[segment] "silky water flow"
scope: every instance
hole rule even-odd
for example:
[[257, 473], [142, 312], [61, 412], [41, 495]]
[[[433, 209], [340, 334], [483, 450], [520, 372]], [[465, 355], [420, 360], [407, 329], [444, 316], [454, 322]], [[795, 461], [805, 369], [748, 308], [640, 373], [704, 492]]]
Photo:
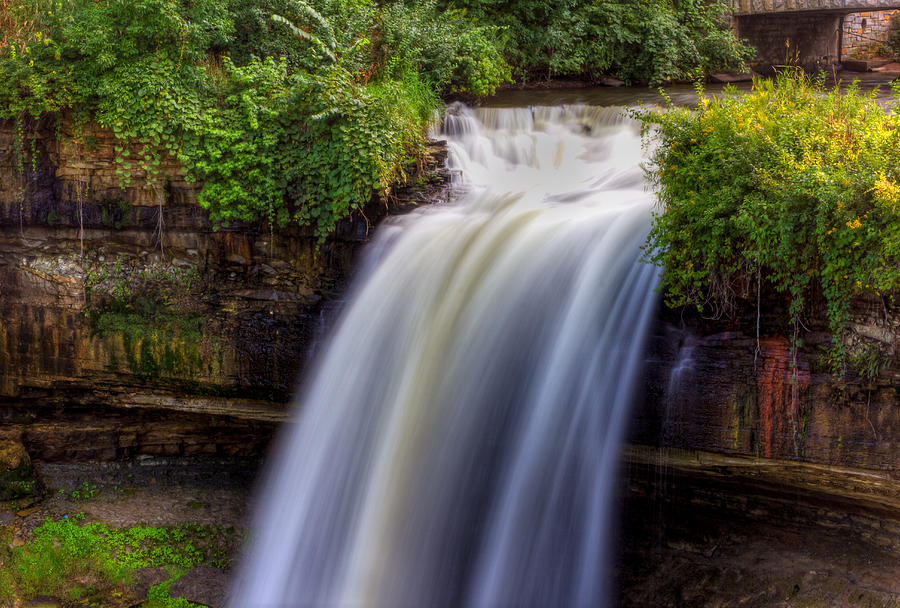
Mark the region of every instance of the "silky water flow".
[[639, 261], [653, 202], [642, 173], [639, 128], [617, 108], [578, 106], [472, 110], [458, 105], [449, 109], [442, 128], [459, 193], [455, 200], [391, 220], [379, 228], [362, 274], [308, 384], [299, 397], [297, 421], [285, 425], [253, 526], [253, 539], [231, 599], [233, 608], [331, 607], [422, 608], [434, 606], [601, 606], [609, 604], [611, 518], [621, 446], [655, 300], [656, 270]]

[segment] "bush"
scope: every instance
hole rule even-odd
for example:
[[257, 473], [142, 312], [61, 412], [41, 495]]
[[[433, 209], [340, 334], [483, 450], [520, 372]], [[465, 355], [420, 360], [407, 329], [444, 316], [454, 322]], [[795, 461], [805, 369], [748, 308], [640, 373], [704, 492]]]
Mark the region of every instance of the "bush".
[[479, 95], [492, 95], [498, 85], [511, 80], [510, 68], [502, 56], [504, 37], [501, 28], [494, 26], [475, 26], [458, 10], [439, 10], [435, 0], [428, 0], [409, 6], [395, 4], [387, 7], [382, 18], [381, 31], [382, 52], [388, 56], [381, 59], [387, 66], [419, 66], [422, 77], [443, 93], [464, 92]]
[[896, 61], [900, 61], [900, 29], [893, 30], [883, 48], [883, 52], [890, 57], [891, 57]]
[[0, 89], [0, 118], [16, 121], [16, 152], [21, 172], [37, 159], [26, 141], [41, 118], [74, 119], [76, 132], [91, 119], [114, 132], [119, 141], [116, 160], [123, 188], [138, 171], [152, 183], [161, 179], [159, 168], [165, 157], [176, 157], [203, 186], [198, 199], [216, 222], [265, 220], [272, 226], [295, 222], [310, 227], [322, 241], [338, 221], [404, 177], [403, 167], [417, 158], [439, 92], [459, 91], [479, 95], [491, 93], [508, 75], [495, 30], [474, 25], [458, 12], [446, 18], [430, 3], [409, 9], [393, 6], [383, 10], [370, 0], [266, 0], [218, 2], [211, 0], [75, 0], [63, 4], [42, 0], [24, 0], [0, 20], [0, 78], [9, 85]]
[[735, 39], [724, 18], [731, 5], [723, 0], [687, 0], [675, 3], [665, 0], [638, 2], [623, 0], [563, 0], [554, 4], [532, 0], [443, 0], [442, 7], [463, 9], [485, 23], [502, 26], [510, 38], [509, 57], [519, 77], [540, 76], [550, 77], [615, 75], [629, 82], [646, 81], [656, 84], [672, 80], [694, 80], [711, 71], [742, 68], [753, 52]]
[[757, 275], [790, 298], [790, 316], [796, 324], [820, 290], [827, 304], [827, 318], [834, 337], [834, 361], [840, 362], [844, 355], [841, 336], [847, 322], [851, 297], [858, 294], [882, 295], [900, 285], [900, 114], [877, 106], [873, 94], [860, 94], [855, 83], [844, 93], [795, 72], [783, 72], [774, 80], [756, 80], [749, 94], [728, 93], [712, 98], [701, 95], [696, 110], [674, 108], [639, 113], [657, 144], [647, 171], [658, 190], [659, 206], [648, 241], [646, 259], [665, 268], [663, 286], [669, 306], [694, 305], [699, 309], [720, 309], [755, 287]]

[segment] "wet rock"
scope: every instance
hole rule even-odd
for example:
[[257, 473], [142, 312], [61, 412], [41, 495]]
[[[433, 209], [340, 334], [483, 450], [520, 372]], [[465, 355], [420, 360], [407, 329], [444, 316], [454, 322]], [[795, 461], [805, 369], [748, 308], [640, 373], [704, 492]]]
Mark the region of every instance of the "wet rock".
[[155, 586], [169, 579], [170, 577], [167, 571], [161, 567], [147, 567], [136, 570], [134, 574], [134, 581], [131, 586], [131, 591], [135, 598], [146, 598], [150, 588]]
[[31, 459], [21, 443], [9, 440], [2, 440], [0, 444], [0, 500], [10, 500], [28, 495], [35, 490], [35, 482], [33, 476]]
[[[115, 135], [93, 124], [84, 127], [83, 136], [96, 139], [97, 147], [85, 156], [71, 145], [72, 126], [64, 119], [57, 129], [39, 127], [34, 135], [37, 161], [24, 200], [19, 189], [22, 176], [14, 155], [15, 123], [0, 120], [0, 428], [3, 438], [21, 438], [31, 457], [41, 461], [106, 461], [142, 455], [169, 456], [260, 454], [269, 443], [273, 416], [281, 418], [322, 324], [322, 309], [342, 291], [371, 225], [386, 216], [433, 200], [441, 189], [445, 148], [435, 144], [421, 166], [411, 167], [409, 184], [395, 189], [388, 205], [375, 196], [358, 217], [344, 220], [324, 245], [306, 228], [241, 224], [214, 232], [207, 212], [195, 203], [199, 184], [189, 184], [174, 158], [159, 166], [161, 182], [166, 182], [165, 201], [137, 175], [132, 185], [123, 189], [115, 170]], [[222, 435], [214, 426], [236, 427]], [[160, 242], [160, 213], [165, 227]], [[268, 421], [259, 428], [259, 413]]]
[[219, 569], [207, 566], [195, 566], [170, 586], [170, 595], [174, 598], [183, 598], [191, 602], [214, 608], [225, 608], [229, 583], [226, 573]]

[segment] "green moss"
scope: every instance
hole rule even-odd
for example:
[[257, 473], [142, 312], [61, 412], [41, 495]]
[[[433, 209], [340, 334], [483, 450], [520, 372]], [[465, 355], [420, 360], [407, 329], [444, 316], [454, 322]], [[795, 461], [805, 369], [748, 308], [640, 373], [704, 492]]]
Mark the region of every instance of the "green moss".
[[83, 516], [57, 521], [47, 519], [34, 533], [24, 546], [10, 548], [4, 567], [0, 569], [0, 599], [9, 601], [30, 599], [38, 595], [49, 594], [90, 605], [110, 605], [104, 598], [122, 597], [137, 570], [146, 567], [165, 567], [174, 577], [151, 589], [145, 605], [160, 608], [187, 608], [195, 605], [182, 600], [174, 600], [168, 597], [169, 585], [193, 565], [204, 564], [220, 567], [229, 563], [230, 557], [223, 558], [223, 543], [233, 542], [236, 531], [218, 526], [183, 526], [174, 528], [141, 526], [113, 529], [100, 523], [82, 524]]
[[184, 297], [198, 277], [195, 269], [186, 270], [160, 265], [143, 265], [135, 267], [125, 259], [120, 258], [110, 262], [89, 262], [85, 286], [86, 300], [85, 313], [93, 335], [108, 342], [110, 355], [107, 371], [118, 371], [123, 359], [130, 373], [146, 376], [164, 375], [190, 378], [206, 369], [200, 345], [205, 344], [215, 350], [222, 344], [212, 339], [204, 341], [203, 330], [206, 317], [183, 308]]
[[[202, 328], [206, 318], [192, 313], [181, 315], [158, 312], [148, 314], [108, 311], [95, 311], [90, 317], [93, 334], [104, 339], [121, 337], [128, 368], [133, 373], [141, 375], [156, 375], [191, 376], [203, 369], [203, 360], [200, 349], [203, 336]], [[119, 363], [113, 354], [110, 360], [110, 368]]]

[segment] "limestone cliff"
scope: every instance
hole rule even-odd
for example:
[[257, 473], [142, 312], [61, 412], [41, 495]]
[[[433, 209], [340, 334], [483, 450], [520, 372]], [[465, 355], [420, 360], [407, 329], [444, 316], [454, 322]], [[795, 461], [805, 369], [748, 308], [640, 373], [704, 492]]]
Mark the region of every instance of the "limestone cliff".
[[117, 458], [136, 454], [258, 454], [286, 413], [286, 407], [322, 322], [349, 275], [356, 253], [375, 223], [387, 214], [421, 202], [442, 184], [442, 148], [434, 147], [414, 186], [399, 189], [389, 203], [373, 200], [362, 217], [345, 221], [322, 247], [301, 228], [274, 230], [262, 224], [213, 228], [205, 211], [194, 203], [198, 185], [189, 182], [176, 161], [164, 162], [157, 183], [149, 185], [142, 171], [133, 171], [130, 185], [123, 188], [114, 162], [116, 141], [111, 133], [89, 125], [77, 140], [64, 123], [45, 126], [16, 147], [13, 125], [0, 124], [0, 420], [0, 437], [22, 440], [35, 457], [55, 459]]

